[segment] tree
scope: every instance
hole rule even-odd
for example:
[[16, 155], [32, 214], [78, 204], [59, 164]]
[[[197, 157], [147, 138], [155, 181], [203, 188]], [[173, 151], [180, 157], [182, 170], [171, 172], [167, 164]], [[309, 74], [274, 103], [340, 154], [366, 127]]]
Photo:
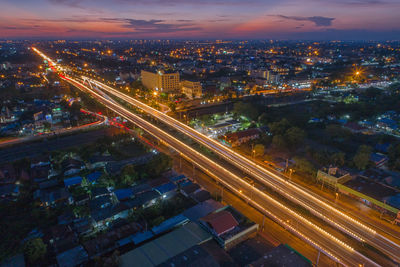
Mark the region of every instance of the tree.
[[276, 122], [269, 124], [270, 132], [274, 135], [284, 135], [287, 130], [290, 126], [290, 124], [286, 118], [283, 118], [281, 121], [277, 122]]
[[297, 127], [291, 127], [286, 131], [285, 136], [286, 139], [288, 144], [292, 147], [298, 147], [300, 143], [302, 143], [304, 140], [306, 136], [305, 131]]
[[254, 152], [255, 156], [263, 156], [265, 151], [265, 148], [263, 144], [256, 144], [254, 147]]
[[369, 146], [365, 145], [361, 145], [358, 149], [357, 153], [356, 154], [353, 158], [353, 162], [356, 167], [360, 170], [365, 170], [368, 166], [370, 162], [370, 155], [372, 152], [372, 148]]
[[166, 155], [161, 153], [159, 153], [150, 160], [145, 166], [144, 171], [149, 175], [154, 176], [158, 176], [172, 167], [172, 159]]
[[44, 258], [45, 255], [47, 251], [47, 246], [46, 246], [41, 238], [37, 238], [27, 241], [24, 247], [24, 252], [28, 259], [31, 263], [37, 262], [40, 259]]
[[337, 152], [337, 153], [332, 154], [331, 159], [330, 159], [332, 163], [333, 163], [337, 166], [343, 166], [345, 163], [345, 153], [341, 152]]
[[235, 103], [233, 108], [233, 112], [237, 117], [244, 116], [251, 120], [256, 120], [259, 114], [259, 111], [257, 107], [253, 104], [249, 103], [238, 102], [236, 103]]
[[176, 110], [176, 104], [174, 102], [170, 102], [168, 105], [168, 106], [171, 110], [173, 112], [177, 111]]
[[282, 150], [287, 148], [287, 144], [285, 138], [281, 135], [275, 135], [272, 140], [272, 145], [276, 147], [278, 149]]
[[125, 185], [130, 185], [134, 183], [139, 177], [139, 175], [136, 171], [134, 165], [130, 164], [128, 165], [127, 165], [122, 169], [121, 176], [121, 183]]
[[312, 163], [305, 158], [301, 157], [295, 157], [294, 160], [296, 169], [301, 172], [309, 175], [313, 177], [317, 176], [316, 175], [316, 169]]

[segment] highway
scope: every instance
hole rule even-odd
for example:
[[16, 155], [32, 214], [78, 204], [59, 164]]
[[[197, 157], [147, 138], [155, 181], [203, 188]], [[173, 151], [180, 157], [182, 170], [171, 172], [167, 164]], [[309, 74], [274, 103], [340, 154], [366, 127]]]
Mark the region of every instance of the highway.
[[[377, 264], [365, 257], [345, 243], [289, 208], [243, 180], [241, 177], [237, 176], [187, 145], [138, 116], [128, 110], [106, 95], [98, 90], [88, 88], [76, 80], [64, 76], [60, 73], [60, 77], [66, 80], [83, 91], [88, 92], [107, 107], [143, 129], [158, 139], [177, 150], [183, 156], [220, 182], [231, 191], [235, 193], [285, 228], [341, 264], [349, 266], [363, 265], [368, 266], [377, 266]], [[316, 197], [311, 193], [303, 189], [272, 172], [265, 169], [214, 140], [202, 135], [193, 129], [142, 103], [126, 96], [113, 89], [101, 84], [96, 81], [91, 81], [116, 96], [138, 107], [209, 148], [240, 169], [247, 172], [294, 202], [306, 207], [314, 214], [327, 221], [333, 226], [360, 241], [366, 241], [365, 235], [380, 236], [376, 231], [357, 221]], [[338, 220], [330, 218], [324, 214], [338, 215]], [[389, 241], [383, 237], [383, 247]], [[393, 243], [389, 249], [394, 249], [397, 245]], [[356, 228], [347, 228], [346, 224]], [[321, 212], [318, 208], [324, 208]]]
[[361, 254], [353, 248], [307, 219], [248, 183], [236, 175], [179, 140], [150, 123], [127, 109], [120, 104], [95, 90], [91, 89], [76, 81], [66, 77], [62, 78], [66, 80], [81, 90], [92, 94], [98, 101], [102, 103], [108, 108], [136, 125], [155, 137], [181, 154], [181, 156], [192, 162], [199, 168], [217, 180], [232, 192], [236, 194], [240, 197], [278, 223], [286, 229], [325, 254], [333, 260], [345, 266], [380, 266]]
[[400, 263], [400, 248], [399, 244], [379, 233], [378, 227], [367, 224], [357, 220], [335, 207], [325, 199], [307, 189], [287, 180], [279, 174], [265, 168], [257, 164], [215, 140], [200, 133], [188, 126], [155, 109], [100, 82], [84, 77], [83, 80], [91, 83], [111, 94], [142, 110], [158, 119], [169, 126], [188, 136], [220, 156], [258, 181], [268, 186], [288, 199], [308, 210], [316, 216], [322, 219], [334, 227], [351, 236], [361, 242], [365, 242], [378, 249], [395, 261]]

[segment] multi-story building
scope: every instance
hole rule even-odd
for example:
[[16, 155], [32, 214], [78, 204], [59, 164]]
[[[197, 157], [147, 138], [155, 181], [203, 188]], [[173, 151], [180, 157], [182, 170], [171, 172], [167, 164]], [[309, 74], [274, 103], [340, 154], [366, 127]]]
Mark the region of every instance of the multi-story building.
[[200, 98], [202, 95], [202, 86], [200, 82], [196, 81], [183, 80], [181, 83], [181, 85], [182, 93], [186, 95], [189, 98]]
[[179, 73], [166, 73], [162, 71], [159, 71], [156, 73], [141, 70], [141, 76], [142, 82], [145, 87], [149, 89], [154, 90], [165, 92], [177, 91], [180, 87], [180, 80]]

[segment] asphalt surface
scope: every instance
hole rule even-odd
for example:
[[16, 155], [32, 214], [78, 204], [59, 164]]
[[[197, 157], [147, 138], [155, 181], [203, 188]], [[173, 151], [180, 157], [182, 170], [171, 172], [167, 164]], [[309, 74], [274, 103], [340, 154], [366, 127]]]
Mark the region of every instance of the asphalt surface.
[[31, 143], [26, 143], [0, 149], [0, 163], [8, 162], [13, 161], [24, 158], [31, 158], [40, 155], [48, 153], [52, 151], [61, 150], [73, 147], [80, 146], [96, 141], [98, 139], [108, 135], [109, 136], [115, 133], [116, 129], [112, 128], [104, 128], [106, 129], [91, 130], [87, 132], [84, 132], [66, 136], [59, 136], [49, 137], [49, 139], [45, 139]]
[[275, 190], [288, 199], [305, 208], [315, 215], [334, 227], [362, 242], [366, 242], [382, 251], [394, 260], [400, 262], [400, 258], [399, 245], [378, 232], [379, 226], [366, 225], [356, 220], [328, 201], [322, 198], [317, 194], [309, 190], [289, 181], [279, 173], [273, 170], [268, 170], [246, 158], [232, 151], [215, 141], [205, 137], [193, 129], [150, 107], [132, 98], [127, 96], [112, 88], [104, 85], [94, 80], [95, 85], [101, 86], [106, 91], [122, 99], [154, 116], [166, 124], [187, 135], [219, 155], [226, 160], [245, 172], [256, 180]]
[[317, 248], [334, 260], [348, 266], [355, 266], [361, 264], [365, 266], [377, 266], [374, 262], [366, 258], [343, 242], [284, 205], [270, 197], [263, 192], [244, 181], [243, 179], [233, 174], [195, 150], [163, 131], [156, 127], [152, 124], [131, 112], [105, 95], [92, 90], [73, 80], [67, 78], [68, 81], [79, 88], [83, 91], [88, 91], [96, 98], [110, 109], [127, 119], [166, 144], [173, 148], [186, 158], [191, 161], [208, 174], [212, 176], [232, 192], [238, 195], [249, 204], [268, 216], [286, 229], [314, 247]]

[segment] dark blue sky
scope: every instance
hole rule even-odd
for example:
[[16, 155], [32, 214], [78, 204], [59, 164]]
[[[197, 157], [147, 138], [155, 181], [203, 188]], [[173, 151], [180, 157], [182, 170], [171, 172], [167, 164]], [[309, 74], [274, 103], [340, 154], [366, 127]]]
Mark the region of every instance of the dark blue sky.
[[2, 0], [0, 12], [0, 38], [80, 38], [125, 38], [134, 39], [138, 38], [165, 39], [173, 38], [188, 39], [219, 38], [250, 39], [314, 39], [389, 40], [400, 40], [400, 0], [237, 0]]

